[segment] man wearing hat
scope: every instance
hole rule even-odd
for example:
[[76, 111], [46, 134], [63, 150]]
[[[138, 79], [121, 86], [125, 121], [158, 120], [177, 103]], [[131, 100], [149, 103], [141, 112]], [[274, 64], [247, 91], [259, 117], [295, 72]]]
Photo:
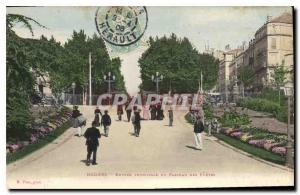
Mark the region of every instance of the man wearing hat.
[[100, 135], [99, 129], [96, 128], [96, 124], [97, 125], [95, 121], [92, 122], [92, 127], [87, 129], [85, 133], [84, 134], [85, 139], [86, 137], [87, 153], [87, 159], [86, 163], [88, 167], [90, 164], [90, 159], [92, 154], [93, 154], [92, 163], [92, 165], [97, 165], [96, 161], [96, 157], [97, 149], [99, 145], [99, 140], [97, 139], [101, 138], [101, 133]]

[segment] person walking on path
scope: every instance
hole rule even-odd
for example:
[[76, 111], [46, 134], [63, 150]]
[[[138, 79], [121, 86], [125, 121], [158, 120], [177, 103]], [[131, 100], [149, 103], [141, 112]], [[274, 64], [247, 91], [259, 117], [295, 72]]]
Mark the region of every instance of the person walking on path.
[[105, 136], [108, 137], [109, 129], [110, 124], [111, 126], [111, 119], [109, 115], [108, 116], [108, 112], [109, 111], [105, 110], [104, 114], [101, 119], [101, 125], [103, 125], [104, 129]]
[[173, 109], [170, 107], [169, 111], [168, 109], [169, 121], [169, 126], [171, 127], [173, 124]]
[[86, 165], [89, 166], [90, 164], [90, 159], [92, 154], [93, 154], [92, 161], [92, 165], [97, 165], [96, 158], [97, 149], [99, 145], [99, 140], [97, 140], [101, 138], [101, 135], [99, 129], [96, 128], [96, 123], [97, 122], [93, 121], [92, 126], [91, 128], [88, 128], [84, 134], [84, 136], [86, 139], [87, 152], [87, 156]]
[[74, 106], [73, 108], [72, 115], [72, 122], [73, 128], [77, 129], [77, 134], [80, 138], [83, 132], [83, 130], [86, 124], [86, 120], [83, 116], [78, 109], [78, 106]]
[[139, 108], [134, 114], [134, 120], [133, 125], [134, 123], [135, 136], [138, 137], [139, 137], [141, 126], [140, 121], [141, 119], [140, 114], [141, 110]]
[[135, 112], [136, 112], [135, 110], [132, 116], [131, 115], [131, 120], [133, 127], [133, 134], [136, 135], [136, 131], [135, 118]]
[[80, 137], [83, 135], [85, 126], [86, 126], [86, 119], [82, 114], [78, 117], [77, 118], [79, 122], [78, 135]]
[[73, 128], [78, 128], [79, 127], [79, 123], [78, 122], [77, 117], [81, 115], [80, 111], [78, 110], [78, 106], [74, 106], [73, 108], [72, 115], [72, 122]]
[[118, 105], [117, 108], [117, 113], [119, 122], [120, 121], [122, 120], [123, 110], [123, 105]]
[[156, 106], [157, 109], [156, 120], [163, 120], [164, 118], [164, 114], [162, 108], [161, 103], [158, 103], [157, 108]]
[[149, 106], [145, 104], [142, 106], [143, 110], [143, 120], [149, 120], [150, 119], [150, 115]]
[[196, 146], [196, 149], [202, 150], [203, 148], [202, 137], [202, 133], [204, 130], [204, 125], [203, 125], [201, 117], [197, 117], [196, 120], [196, 122], [194, 124], [194, 134]]
[[155, 120], [156, 116], [156, 105], [150, 105], [150, 109], [149, 107], [150, 111], [150, 118], [151, 120]]
[[97, 106], [94, 112], [94, 114], [100, 114], [98, 115], [102, 116], [102, 113], [98, 106]]
[[99, 127], [100, 125], [100, 117], [102, 117], [102, 115], [101, 111], [97, 106], [94, 112], [95, 115], [94, 120], [96, 124], [96, 127]]
[[129, 102], [127, 102], [125, 106], [126, 113], [128, 122], [130, 122], [132, 110], [131, 105], [130, 107]]

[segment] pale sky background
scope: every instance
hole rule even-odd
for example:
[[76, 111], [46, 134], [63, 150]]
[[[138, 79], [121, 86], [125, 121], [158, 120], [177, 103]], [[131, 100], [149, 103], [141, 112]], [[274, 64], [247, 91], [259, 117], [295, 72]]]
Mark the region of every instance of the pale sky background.
[[[205, 44], [209, 43], [209, 47], [217, 49], [224, 49], [225, 45], [230, 44], [231, 49], [241, 45], [243, 41], [247, 42], [254, 37], [256, 30], [264, 24], [268, 15], [275, 17], [286, 11], [291, 13], [292, 7], [147, 7], [148, 15], [148, 26], [141, 42], [145, 42], [149, 36], [158, 36], [169, 35], [173, 32], [179, 37], [187, 37], [196, 48], [201, 52], [204, 50]], [[29, 38], [39, 38], [42, 34], [47, 37], [54, 36], [56, 40], [64, 43], [71, 37], [73, 30], [78, 31], [83, 28], [88, 37], [97, 32], [94, 20], [95, 14], [97, 7], [7, 7], [7, 13], [21, 14], [36, 20], [49, 29], [44, 29], [34, 26], [34, 37], [32, 37], [29, 31], [24, 28], [16, 27], [16, 31], [19, 36]], [[140, 83], [138, 63], [138, 59], [147, 48], [144, 43], [143, 45], [128, 53], [110, 53], [111, 57], [118, 56], [122, 59], [122, 65], [121, 70], [124, 76], [126, 85], [128, 92], [132, 94], [137, 92]]]

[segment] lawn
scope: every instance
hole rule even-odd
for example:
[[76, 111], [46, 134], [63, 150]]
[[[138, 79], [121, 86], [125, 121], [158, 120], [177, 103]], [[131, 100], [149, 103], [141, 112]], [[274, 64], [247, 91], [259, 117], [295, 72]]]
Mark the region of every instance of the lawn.
[[57, 138], [62, 134], [68, 129], [71, 127], [71, 121], [68, 121], [51, 133], [44, 138], [41, 139], [37, 142], [33, 144], [27, 146], [13, 153], [10, 153], [6, 155], [6, 164], [9, 164], [23, 158], [28, 155], [37, 150], [45, 146], [50, 143]]

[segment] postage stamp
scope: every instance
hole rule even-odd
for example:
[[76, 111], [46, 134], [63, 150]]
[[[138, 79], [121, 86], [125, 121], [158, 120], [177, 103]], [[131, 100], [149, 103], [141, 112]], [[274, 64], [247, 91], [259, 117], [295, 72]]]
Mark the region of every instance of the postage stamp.
[[146, 7], [142, 6], [132, 7], [131, 5], [127, 7], [101, 7], [97, 9], [95, 16], [95, 21], [98, 32], [103, 39], [107, 42], [113, 45], [118, 46], [128, 46], [133, 44], [137, 42], [143, 35], [147, 27], [148, 17]]

